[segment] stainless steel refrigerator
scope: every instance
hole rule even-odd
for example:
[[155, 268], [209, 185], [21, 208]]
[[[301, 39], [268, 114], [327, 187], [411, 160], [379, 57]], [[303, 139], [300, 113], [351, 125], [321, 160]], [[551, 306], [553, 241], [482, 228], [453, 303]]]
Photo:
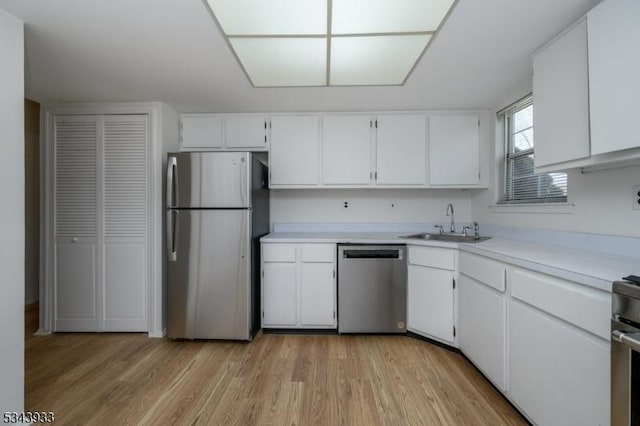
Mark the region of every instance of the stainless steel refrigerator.
[[167, 227], [166, 234], [167, 256], [167, 332], [169, 338], [250, 340], [259, 329], [259, 281], [260, 262], [259, 238], [269, 232], [269, 200], [266, 165], [253, 154], [246, 152], [195, 152], [191, 153], [169, 153], [167, 168]]

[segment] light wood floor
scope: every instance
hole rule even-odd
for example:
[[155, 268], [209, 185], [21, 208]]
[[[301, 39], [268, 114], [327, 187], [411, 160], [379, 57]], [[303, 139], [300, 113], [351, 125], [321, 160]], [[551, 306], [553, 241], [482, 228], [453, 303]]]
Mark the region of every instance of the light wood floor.
[[62, 333], [49, 336], [33, 336], [37, 323], [37, 305], [27, 308], [26, 333], [26, 411], [54, 411], [57, 424], [92, 425], [166, 425], [177, 424], [248, 425], [472, 425], [527, 424], [524, 420], [461, 355], [422, 341], [402, 336], [273, 335], [260, 333], [252, 343], [174, 341], [148, 338], [145, 334], [115, 333], [96, 334]]

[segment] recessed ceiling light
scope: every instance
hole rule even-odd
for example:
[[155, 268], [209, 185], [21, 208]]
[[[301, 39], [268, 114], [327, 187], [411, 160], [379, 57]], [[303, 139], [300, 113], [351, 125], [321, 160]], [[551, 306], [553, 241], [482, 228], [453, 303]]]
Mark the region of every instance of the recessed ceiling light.
[[206, 0], [231, 48], [254, 87], [358, 85], [402, 85], [405, 81], [454, 4], [456, 0], [221, 0]]

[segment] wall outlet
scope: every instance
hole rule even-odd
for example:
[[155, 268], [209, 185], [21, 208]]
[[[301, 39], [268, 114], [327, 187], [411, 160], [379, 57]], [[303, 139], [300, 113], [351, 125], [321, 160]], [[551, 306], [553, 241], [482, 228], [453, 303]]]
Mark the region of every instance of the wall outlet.
[[633, 207], [631, 207], [635, 210], [640, 210], [640, 184], [639, 186], [635, 186], [633, 189]]
[[348, 210], [350, 206], [350, 202], [348, 201], [344, 201], [343, 200], [342, 205], [343, 210]]
[[397, 209], [397, 201], [393, 200], [392, 200], [388, 202], [388, 210], [391, 211], [396, 211]]

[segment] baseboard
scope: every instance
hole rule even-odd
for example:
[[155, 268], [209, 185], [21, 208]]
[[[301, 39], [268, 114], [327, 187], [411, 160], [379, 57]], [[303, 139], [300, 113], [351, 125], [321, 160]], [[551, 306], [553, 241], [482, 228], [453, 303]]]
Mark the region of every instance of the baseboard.
[[427, 342], [459, 354], [464, 355], [459, 349], [455, 347], [439, 341], [426, 337], [410, 331], [407, 331], [406, 335], [409, 337]]
[[33, 334], [36, 336], [45, 336], [53, 334], [51, 330], [45, 330], [41, 328], [40, 328]]
[[153, 338], [164, 338], [166, 335], [166, 328], [159, 331], [154, 331], [148, 332], [148, 337]]
[[303, 335], [337, 335], [338, 333], [337, 329], [299, 329], [277, 328], [262, 328], [262, 334], [280, 334]]

